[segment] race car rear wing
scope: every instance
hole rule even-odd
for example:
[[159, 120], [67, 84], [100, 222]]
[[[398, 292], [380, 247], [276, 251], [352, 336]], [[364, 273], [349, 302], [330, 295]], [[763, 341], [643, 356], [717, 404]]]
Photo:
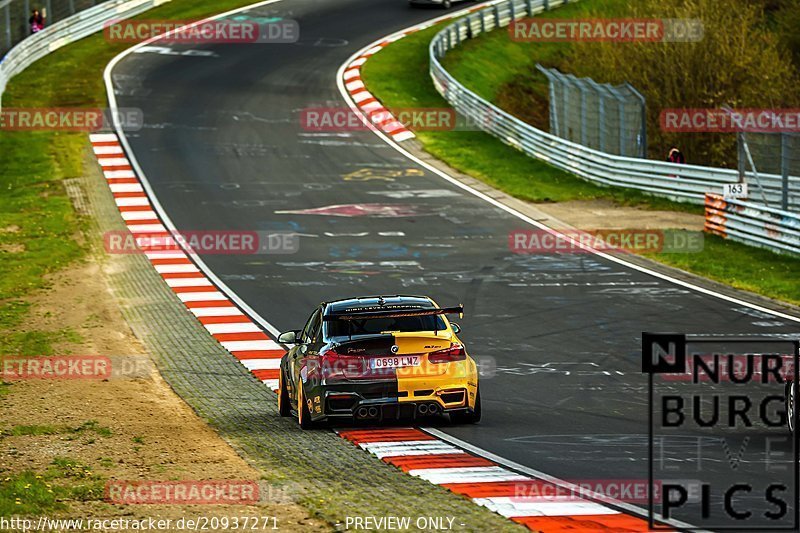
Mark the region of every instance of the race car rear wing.
[[330, 321], [339, 320], [350, 321], [374, 318], [390, 318], [441, 315], [446, 314], [458, 314], [459, 318], [463, 318], [463, 304], [454, 307], [426, 309], [418, 308], [408, 308], [405, 306], [386, 306], [382, 308], [377, 306], [373, 307], [330, 314], [323, 317], [323, 321]]

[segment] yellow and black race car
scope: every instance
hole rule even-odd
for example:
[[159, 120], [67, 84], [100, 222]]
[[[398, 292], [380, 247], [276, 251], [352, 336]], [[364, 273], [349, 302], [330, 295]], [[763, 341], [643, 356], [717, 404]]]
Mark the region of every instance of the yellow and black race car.
[[282, 416], [292, 416], [294, 411], [302, 428], [307, 428], [322, 420], [351, 419], [376, 421], [448, 414], [452, 423], [477, 423], [481, 416], [481, 408], [477, 366], [458, 337], [459, 325], [448, 321], [446, 314], [463, 314], [463, 307], [441, 308], [429, 298], [417, 296], [375, 296], [324, 302], [314, 310], [303, 329], [284, 332], [279, 337], [279, 342], [292, 346], [280, 363], [279, 411]]

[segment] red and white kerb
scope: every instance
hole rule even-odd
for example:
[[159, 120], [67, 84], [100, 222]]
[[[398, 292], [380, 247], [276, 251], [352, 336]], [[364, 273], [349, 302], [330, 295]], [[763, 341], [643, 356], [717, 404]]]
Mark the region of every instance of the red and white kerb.
[[448, 489], [534, 531], [551, 533], [596, 532], [649, 532], [647, 520], [626, 514], [602, 503], [574, 496], [547, 496], [553, 494], [563, 494], [552, 483], [513, 471], [490, 460], [473, 454], [416, 428], [388, 428], [384, 429], [362, 429], [338, 431], [339, 435], [384, 461], [411, 475]]
[[[368, 58], [381, 50], [390, 43], [427, 28], [439, 22], [454, 19], [462, 16], [466, 12], [462, 10], [453, 15], [438, 18], [405, 30], [400, 33], [394, 34], [377, 43], [362, 53], [347, 66], [342, 75], [345, 88], [355, 103], [377, 128], [397, 142], [403, 141], [415, 137], [414, 133], [409, 130], [390, 113], [366, 88], [361, 78], [361, 68], [367, 62]], [[473, 7], [466, 11], [470, 13], [483, 8], [490, 4], [486, 4]], [[376, 114], [379, 118], [375, 119]]]
[[[206, 277], [172, 238], [168, 229], [163, 225], [146, 194], [115, 134], [106, 133], [90, 135], [93, 149], [127, 228], [134, 237], [138, 234], [146, 234], [146, 238], [136, 239], [138, 245], [155, 269], [185, 306], [215, 339], [261, 381], [273, 390], [277, 390], [280, 358], [286, 351], [244, 313]], [[152, 245], [153, 237], [158, 237], [159, 243]], [[155, 246], [154, 250], [148, 251], [148, 246]], [[165, 244], [170, 250], [164, 252]]]

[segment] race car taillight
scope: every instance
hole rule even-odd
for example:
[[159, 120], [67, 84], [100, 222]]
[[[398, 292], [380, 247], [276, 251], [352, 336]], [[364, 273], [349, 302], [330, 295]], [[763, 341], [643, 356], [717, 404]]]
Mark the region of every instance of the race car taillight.
[[442, 363], [460, 361], [466, 359], [466, 353], [462, 344], [452, 342], [450, 347], [445, 349], [432, 352], [428, 355], [428, 361], [431, 363]]
[[330, 349], [321, 353], [322, 357], [321, 366], [321, 376], [326, 381], [332, 381], [348, 379], [364, 376], [366, 372], [366, 365], [363, 357], [359, 356], [345, 355], [338, 353], [332, 349]]

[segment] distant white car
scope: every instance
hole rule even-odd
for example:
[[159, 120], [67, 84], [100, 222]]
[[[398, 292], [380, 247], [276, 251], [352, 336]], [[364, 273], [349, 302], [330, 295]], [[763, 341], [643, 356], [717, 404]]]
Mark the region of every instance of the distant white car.
[[468, 0], [409, 0], [409, 5], [439, 5], [446, 9], [448, 9], [453, 5], [451, 4]]

